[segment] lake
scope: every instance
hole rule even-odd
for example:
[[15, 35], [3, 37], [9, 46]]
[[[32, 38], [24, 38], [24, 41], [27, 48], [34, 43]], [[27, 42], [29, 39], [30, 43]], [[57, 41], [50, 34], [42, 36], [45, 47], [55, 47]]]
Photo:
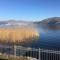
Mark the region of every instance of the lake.
[[49, 29], [37, 28], [40, 36], [39, 37], [37, 41], [35, 42], [29, 43], [26, 45], [24, 45], [24, 46], [36, 48], [49, 49], [60, 49], [60, 30], [53, 30]]
[[38, 30], [40, 35], [38, 40], [34, 47], [38, 48], [41, 47], [39, 48], [50, 49], [60, 49], [60, 30], [53, 30], [43, 29], [39, 28], [39, 30]]

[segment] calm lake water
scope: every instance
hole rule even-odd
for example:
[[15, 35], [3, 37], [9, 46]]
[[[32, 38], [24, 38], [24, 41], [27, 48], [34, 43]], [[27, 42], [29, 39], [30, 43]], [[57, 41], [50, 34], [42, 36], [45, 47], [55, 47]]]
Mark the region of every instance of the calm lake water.
[[40, 35], [38, 41], [36, 43], [32, 44], [32, 47], [38, 48], [41, 47], [39, 48], [50, 49], [60, 49], [60, 30], [48, 30], [44, 29], [40, 29], [38, 30]]
[[35, 42], [29, 44], [28, 42], [27, 46], [30, 47], [38, 48], [49, 49], [60, 49], [60, 30], [50, 30], [46, 29], [38, 28], [38, 31], [40, 35], [38, 40]]

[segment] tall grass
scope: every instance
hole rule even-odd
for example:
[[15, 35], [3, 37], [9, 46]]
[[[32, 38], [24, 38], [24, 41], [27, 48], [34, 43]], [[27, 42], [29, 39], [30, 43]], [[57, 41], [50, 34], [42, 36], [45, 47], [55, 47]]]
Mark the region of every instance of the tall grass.
[[1, 27], [0, 29], [0, 41], [2, 42], [6, 42], [6, 43], [10, 42], [14, 43], [18, 42], [16, 43], [20, 42], [24, 42], [32, 40], [34, 40], [35, 39], [36, 41], [39, 36], [39, 32], [38, 34], [37, 30], [29, 28], [13, 28], [15, 29], [11, 28], [12, 29], [6, 28], [8, 29], [4, 28], [2, 29]]

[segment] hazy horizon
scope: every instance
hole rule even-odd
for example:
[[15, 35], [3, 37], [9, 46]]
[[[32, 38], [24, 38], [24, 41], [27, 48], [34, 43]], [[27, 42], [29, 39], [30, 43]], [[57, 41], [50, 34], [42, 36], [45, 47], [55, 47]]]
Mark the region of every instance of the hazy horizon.
[[33, 21], [38, 21], [51, 17], [59, 17], [60, 15], [60, 1], [58, 0], [0, 0], [0, 20], [11, 20], [9, 19], [14, 20], [20, 20]]

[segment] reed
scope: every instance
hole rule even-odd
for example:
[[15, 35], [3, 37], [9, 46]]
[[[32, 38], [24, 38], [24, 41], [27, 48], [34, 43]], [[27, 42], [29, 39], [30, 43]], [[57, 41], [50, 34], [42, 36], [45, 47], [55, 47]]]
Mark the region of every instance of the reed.
[[27, 28], [13, 28], [15, 29], [11, 28], [12, 29], [6, 28], [8, 29], [3, 28], [1, 29], [0, 27], [0, 41], [2, 42], [6, 42], [6, 43], [10, 42], [13, 43], [20, 42], [24, 42], [36, 39], [37, 40], [39, 36], [39, 34], [37, 30], [33, 29], [29, 28], [31, 29]]

